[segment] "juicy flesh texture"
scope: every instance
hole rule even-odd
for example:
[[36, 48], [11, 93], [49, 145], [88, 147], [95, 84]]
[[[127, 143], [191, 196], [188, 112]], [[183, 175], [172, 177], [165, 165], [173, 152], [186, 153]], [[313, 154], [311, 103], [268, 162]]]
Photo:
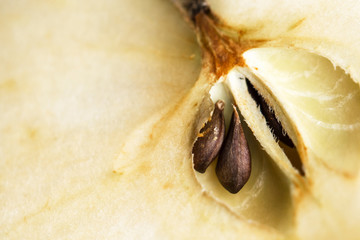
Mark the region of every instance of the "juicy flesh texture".
[[[358, 202], [359, 198], [357, 188], [359, 166], [357, 159], [360, 154], [358, 146], [359, 130], [356, 126], [360, 123], [358, 103], [360, 99], [360, 92], [357, 84], [341, 69], [334, 67], [329, 60], [317, 55], [305, 51], [277, 48], [260, 48], [249, 50], [243, 54], [248, 68], [235, 68], [228, 74], [227, 79], [216, 84], [211, 90], [213, 102], [219, 99], [227, 99], [227, 104], [236, 103], [256, 138], [267, 153], [262, 157], [258, 156], [262, 151], [258, 142], [253, 139], [251, 131], [247, 130], [247, 137], [251, 143], [253, 158], [253, 170], [252, 177], [249, 182], [239, 194], [233, 195], [226, 192], [217, 181], [213, 169], [215, 162], [205, 174], [196, 174], [198, 180], [214, 199], [227, 205], [234, 213], [279, 229], [290, 227], [279, 223], [276, 219], [281, 219], [291, 225], [291, 216], [279, 213], [281, 208], [272, 207], [272, 211], [260, 214], [258, 219], [256, 215], [248, 215], [247, 211], [253, 213], [267, 207], [265, 203], [257, 202], [264, 199], [263, 192], [272, 188], [272, 193], [266, 195], [267, 203], [271, 203], [272, 199], [276, 202], [288, 203], [294, 210], [287, 212], [296, 216], [295, 226], [298, 236], [326, 238], [330, 235], [340, 238], [346, 228], [347, 236], [351, 239], [357, 236], [356, 223], [358, 219]], [[252, 80], [263, 95], [268, 99], [270, 104], [276, 107], [275, 111], [296, 143], [306, 172], [305, 178], [301, 177], [291, 166], [290, 161], [276, 142], [267, 126], [263, 117], [247, 90], [245, 80], [246, 76]], [[287, 195], [284, 187], [281, 191], [284, 195], [279, 195], [271, 185], [275, 183], [274, 179], [282, 179], [268, 166], [264, 167], [264, 163], [271, 162], [277, 165], [289, 182], [283, 181], [288, 186]], [[330, 230], [323, 231], [321, 226], [337, 225]], [[308, 218], [309, 209], [314, 212], [313, 220]], [[272, 179], [268, 179], [266, 173], [270, 173]], [[348, 218], [354, 219], [349, 224]], [[321, 145], [313, 144], [321, 141]], [[322, 137], [325, 130], [326, 138]], [[273, 193], [277, 198], [271, 198]], [[251, 203], [257, 207], [252, 208]], [[272, 217], [270, 213], [277, 214]], [[229, 93], [234, 98], [229, 98]], [[261, 186], [257, 190], [255, 186]]]
[[[264, 48], [251, 50], [243, 54], [249, 67], [262, 83], [282, 105], [302, 139], [308, 152], [312, 152], [325, 166], [345, 175], [356, 177], [360, 165], [359, 161], [360, 151], [358, 144], [360, 140], [360, 89], [343, 70], [333, 65], [328, 60], [317, 55], [298, 50], [290, 50], [286, 51], [281, 49]], [[316, 177], [315, 173], [310, 177]]]
[[207, 0], [211, 9], [224, 25], [239, 32], [243, 39], [254, 40], [265, 40], [269, 45], [289, 47], [290, 46], [316, 53], [329, 59], [336, 65], [344, 69], [352, 78], [355, 82], [360, 83], [360, 44], [360, 32], [356, 30], [360, 28], [360, 22], [356, 20], [359, 16], [360, 2], [355, 0], [348, 1], [344, 2], [340, 0], [321, 0], [315, 2], [311, 0], [299, 1], [273, 0], [275, 1], [249, 0]]
[[[248, 52], [244, 55], [249, 67], [241, 73], [251, 75], [268, 94], [281, 111], [287, 129], [297, 144], [310, 150], [301, 155], [306, 159], [307, 179], [299, 178], [274, 141], [265, 147], [256, 134], [246, 129], [254, 157], [252, 177], [239, 194], [231, 196], [218, 186], [211, 167], [205, 175], [195, 175], [191, 165], [191, 149], [197, 133], [211, 111], [209, 94], [214, 77], [205, 64], [200, 75], [200, 51], [194, 36], [171, 4], [160, 0], [138, 1], [54, 1], [50, 3], [39, 0], [30, 2], [11, 1], [0, 3], [2, 47], [0, 51], [0, 62], [7, 70], [0, 72], [0, 104], [2, 111], [0, 126], [0, 162], [2, 167], [0, 176], [0, 237], [10, 239], [33, 238], [119, 239], [151, 239], [218, 238], [276, 239], [294, 237], [300, 239], [355, 238], [358, 234], [360, 191], [356, 155], [346, 155], [341, 166], [335, 158], [325, 167], [323, 154], [329, 154], [328, 147], [316, 144], [316, 139], [326, 139], [321, 130], [325, 121], [312, 104], [303, 106], [310, 114], [309, 120], [317, 119], [319, 132], [311, 132], [314, 121], [300, 123], [287, 106], [289, 97], [295, 104], [298, 100], [279, 91], [276, 81], [282, 81], [277, 74], [283, 74], [282, 62], [288, 62], [289, 58], [279, 59], [275, 66], [267, 66], [270, 53]], [[350, 31], [357, 28], [358, 3], [320, 2], [315, 6], [306, 2], [302, 7], [293, 1], [290, 9], [283, 0], [265, 4], [258, 2], [208, 0], [212, 10], [228, 24], [244, 33], [243, 38], [251, 40], [266, 40], [265, 45], [303, 48], [327, 57], [350, 74], [351, 78], [342, 73], [344, 80], [337, 92], [322, 98], [330, 113], [340, 105], [357, 106], [357, 84], [359, 77], [358, 31]], [[330, 123], [330, 135], [334, 133], [344, 136], [351, 145], [358, 136], [356, 127], [348, 139], [344, 128], [337, 132], [336, 127], [357, 123], [358, 114], [344, 107], [343, 117]], [[316, 98], [339, 80], [335, 78], [320, 85]], [[254, 122], [266, 125], [254, 109]], [[223, 76], [228, 83], [237, 85], [232, 76]], [[252, 100], [244, 95], [238, 102]], [[298, 179], [308, 187], [299, 186]], [[293, 129], [298, 126], [300, 135]], [[264, 137], [271, 138], [271, 131]], [[346, 164], [346, 156], [352, 159]]]
[[[316, 237], [323, 240], [330, 236], [341, 238], [344, 231], [349, 239], [355, 239], [358, 234], [355, 222], [358, 222], [359, 194], [358, 188], [359, 178], [359, 167], [358, 160], [360, 155], [359, 140], [360, 113], [358, 61], [359, 49], [356, 43], [359, 36], [354, 31], [357, 22], [344, 30], [343, 23], [352, 20], [347, 16], [335, 23], [333, 18], [328, 20], [318, 5], [301, 6], [294, 4], [294, 11], [300, 11], [293, 15], [282, 15], [275, 11], [273, 3], [261, 5], [257, 2], [248, 4], [244, 1], [209, 1], [210, 7], [218, 19], [216, 24], [223, 34], [227, 34], [229, 29], [238, 31], [238, 36], [231, 32], [233, 38], [240, 37], [240, 45], [244, 40], [257, 42], [263, 41], [260, 45], [267, 48], [255, 48], [243, 54], [245, 64], [241, 68], [233, 70], [223, 79], [239, 108], [243, 110], [245, 119], [261, 144], [274, 161], [289, 179], [295, 214], [295, 231], [299, 238]], [[295, 142], [307, 176], [303, 179], [291, 166], [289, 160], [282, 150], [272, 139], [272, 135], [249, 99], [242, 83], [245, 77], [252, 78], [260, 92], [268, 101]], [[204, 176], [197, 173], [197, 178], [204, 188], [216, 199], [224, 202], [235, 212], [244, 214], [242, 203], [232, 204], [230, 199], [235, 197], [218, 193], [216, 181], [210, 180], [211, 172]], [[273, 25], [266, 23], [267, 18], [260, 18], [250, 10], [263, 14], [271, 11], [276, 14]], [[333, 29], [338, 29], [344, 36], [352, 34], [351, 38], [352, 44], [348, 43], [349, 38], [340, 43], [338, 31], [335, 35]], [[277, 0], [276, 9], [286, 9], [287, 3]], [[303, 14], [301, 20], [287, 27], [293, 17]], [[308, 13], [319, 13], [316, 17], [307, 14], [307, 7], [313, 8]], [[336, 9], [331, 13], [337, 15], [339, 9], [344, 10], [348, 7]], [[321, 30], [329, 28], [328, 22], [333, 24], [331, 31]], [[322, 226], [328, 226], [331, 230], [323, 230]], [[311, 28], [306, 24], [310, 18]], [[349, 15], [357, 13], [352, 9]], [[335, 6], [335, 1], [329, 4]], [[315, 39], [309, 38], [311, 34]]]

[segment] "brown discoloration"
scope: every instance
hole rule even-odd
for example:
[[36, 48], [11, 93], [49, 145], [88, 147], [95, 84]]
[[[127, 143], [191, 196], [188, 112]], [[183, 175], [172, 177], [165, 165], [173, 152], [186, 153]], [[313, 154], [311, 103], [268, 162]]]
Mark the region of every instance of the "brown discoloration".
[[[202, 12], [195, 17], [196, 21], [197, 31], [199, 35], [199, 41], [203, 46], [205, 50], [212, 59], [212, 66], [213, 72], [218, 78], [222, 76], [227, 74], [234, 66], [245, 66], [245, 61], [242, 55], [246, 50], [253, 48], [262, 44], [265, 41], [242, 41], [241, 38], [237, 41], [222, 33], [221, 32], [217, 25], [222, 25], [217, 21], [212, 19], [216, 18], [212, 15], [208, 15]], [[205, 58], [208, 62], [209, 57]]]
[[137, 168], [137, 173], [143, 175], [147, 174], [151, 171], [152, 167], [150, 163], [151, 162], [145, 162], [145, 161], [141, 163]]
[[303, 18], [297, 21], [293, 24], [289, 26], [288, 31], [291, 31], [299, 27], [306, 19], [307, 18]]
[[0, 82], [0, 90], [2, 90], [7, 92], [14, 91], [16, 90], [18, 86], [17, 82], [13, 79], [9, 79], [3, 82]]
[[29, 139], [33, 140], [37, 137], [38, 133], [38, 131], [36, 129], [32, 128], [28, 128], [27, 130], [27, 134], [29, 138]]
[[113, 170], [112, 172], [113, 174], [122, 175], [125, 173], [121, 171], [117, 171]]
[[237, 65], [244, 66], [244, 60], [241, 54], [248, 48], [241, 47], [228, 37], [220, 34], [217, 30], [214, 23], [206, 14], [201, 13], [196, 16], [196, 22], [200, 32], [201, 36], [200, 40], [202, 44], [205, 48], [212, 56], [214, 63], [214, 73], [219, 77], [225, 74], [232, 68]]
[[[175, 5], [177, 6], [191, 26], [194, 28], [198, 36], [199, 43], [203, 48], [203, 67], [209, 68], [216, 77], [215, 80], [222, 76], [227, 74], [234, 66], [246, 66], [245, 62], [242, 55], [246, 50], [260, 46], [270, 40], [266, 39], [256, 39], [248, 40], [243, 37], [252, 32], [257, 31], [264, 26], [253, 29], [241, 29], [234, 31], [232, 27], [227, 25], [222, 19], [212, 12], [210, 6], [203, 0], [183, 0], [179, 1], [174, 1]], [[232, 34], [228, 34], [229, 30]]]
[[329, 165], [326, 161], [319, 158], [316, 159], [327, 169], [327, 170], [340, 176], [345, 179], [352, 181], [356, 179], [357, 178], [357, 174], [353, 174], [349, 172], [345, 171], [342, 171], [333, 167]]
[[166, 190], [166, 189], [170, 189], [173, 188], [174, 185], [170, 182], [167, 182], [163, 184], [162, 188]]
[[245, 27], [245, 25], [242, 29], [238, 30], [238, 31], [240, 35], [240, 36], [244, 36], [245, 37], [254, 35], [258, 32], [262, 31], [264, 29], [265, 25], [262, 23], [257, 23], [257, 25], [255, 26], [250, 27], [248, 26]]

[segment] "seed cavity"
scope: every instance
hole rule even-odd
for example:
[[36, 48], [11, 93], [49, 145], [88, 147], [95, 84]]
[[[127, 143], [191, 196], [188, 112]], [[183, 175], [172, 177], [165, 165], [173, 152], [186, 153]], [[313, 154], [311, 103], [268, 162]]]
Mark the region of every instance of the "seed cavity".
[[219, 152], [224, 141], [225, 133], [225, 129], [224, 110], [225, 104], [221, 99], [215, 103], [215, 108], [211, 117], [211, 118], [200, 131], [198, 138], [195, 143], [192, 150], [193, 155], [194, 169], [200, 173], [204, 173], [210, 164], [212, 163], [219, 153]]
[[277, 140], [279, 140], [288, 146], [292, 148], [294, 147], [294, 145], [292, 141], [283, 128], [281, 124], [277, 119], [273, 110], [266, 102], [265, 100], [258, 92], [246, 77], [246, 82], [248, 90], [248, 91], [259, 107], [261, 112], [265, 118], [268, 126], [272, 129], [274, 136]]
[[[215, 170], [218, 180], [225, 189], [231, 193], [236, 194], [242, 189], [249, 179], [251, 174], [251, 155], [247, 140], [244, 133], [236, 106], [233, 105], [233, 112], [227, 136], [225, 138], [225, 125], [224, 112], [225, 104], [223, 100], [219, 100], [215, 103], [215, 107], [212, 116], [201, 130], [195, 143], [192, 150], [193, 154], [194, 169], [200, 173], [204, 173], [211, 163], [218, 157]], [[281, 124], [277, 119], [272, 108], [267, 104], [265, 100], [254, 87], [246, 77], [247, 88], [250, 94], [260, 108], [261, 112], [266, 120], [268, 127], [272, 130], [274, 138], [287, 146], [288, 149], [294, 149], [294, 144], [285, 131]]]
[[220, 182], [229, 192], [234, 194], [240, 191], [241, 189], [249, 179], [251, 171], [251, 157], [249, 148], [243, 129], [241, 125], [240, 119], [235, 106], [233, 106], [234, 110], [231, 121], [229, 130], [225, 141], [220, 151], [216, 168], [216, 174]]

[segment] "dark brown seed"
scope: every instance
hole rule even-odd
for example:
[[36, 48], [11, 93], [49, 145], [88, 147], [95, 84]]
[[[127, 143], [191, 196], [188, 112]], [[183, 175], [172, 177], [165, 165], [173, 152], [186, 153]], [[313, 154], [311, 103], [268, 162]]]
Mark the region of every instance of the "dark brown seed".
[[272, 130], [276, 138], [277, 139], [278, 139], [290, 147], [294, 148], [294, 145], [292, 141], [286, 133], [283, 128], [281, 124], [277, 119], [273, 111], [270, 106], [268, 106], [265, 100], [257, 91], [247, 78], [246, 82], [248, 90], [250, 94], [255, 101], [260, 107], [260, 109], [267, 122], [267, 124]]
[[249, 147], [242, 128], [239, 116], [235, 107], [233, 105], [234, 111], [231, 121], [229, 130], [225, 141], [221, 150], [220, 151], [216, 168], [216, 174], [221, 184], [231, 193], [238, 193], [248, 180], [250, 176], [251, 170], [251, 157]]
[[213, 160], [217, 157], [223, 143], [225, 134], [225, 127], [224, 114], [223, 114], [225, 103], [221, 100], [216, 102], [214, 110], [211, 118], [200, 131], [199, 136], [193, 147], [192, 151], [194, 156], [193, 158], [194, 164], [194, 169], [200, 173], [204, 173]]

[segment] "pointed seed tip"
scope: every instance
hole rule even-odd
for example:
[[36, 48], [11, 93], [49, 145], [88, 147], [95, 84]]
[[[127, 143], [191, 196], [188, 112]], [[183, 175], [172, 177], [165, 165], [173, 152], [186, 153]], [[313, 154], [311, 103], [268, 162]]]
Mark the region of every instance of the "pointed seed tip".
[[218, 109], [223, 110], [224, 110], [225, 106], [225, 102], [223, 100], [219, 99], [215, 104]]

